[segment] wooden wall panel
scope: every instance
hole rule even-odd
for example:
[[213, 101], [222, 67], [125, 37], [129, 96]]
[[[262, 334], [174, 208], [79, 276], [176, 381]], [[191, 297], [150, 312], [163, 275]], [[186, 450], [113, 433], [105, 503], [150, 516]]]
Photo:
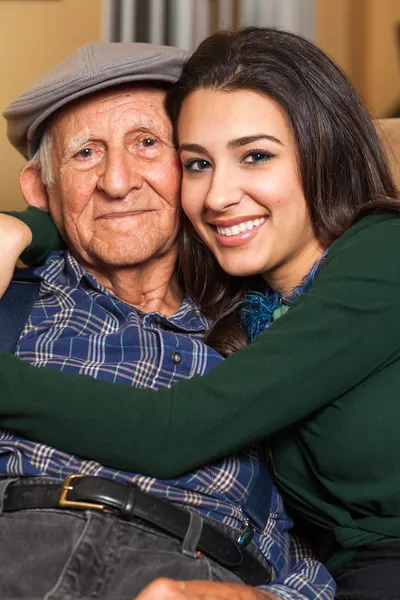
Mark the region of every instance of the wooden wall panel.
[[[101, 0], [0, 0], [0, 72], [1, 76], [0, 97], [0, 113], [15, 96], [23, 91], [44, 72], [79, 46], [100, 39], [101, 33]], [[24, 161], [10, 145], [5, 134], [5, 121], [1, 117], [0, 134], [0, 209], [11, 209], [25, 206], [19, 191], [18, 176]]]
[[397, 102], [400, 102], [400, 55], [399, 38], [396, 34], [396, 28], [400, 22], [400, 0], [316, 0], [316, 41], [347, 73], [373, 115], [377, 117], [384, 117], [391, 113]]

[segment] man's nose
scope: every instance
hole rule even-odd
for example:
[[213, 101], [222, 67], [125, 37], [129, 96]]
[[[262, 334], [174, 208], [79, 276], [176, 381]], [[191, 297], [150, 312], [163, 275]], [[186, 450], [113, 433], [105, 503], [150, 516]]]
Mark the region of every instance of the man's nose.
[[218, 172], [217, 170], [214, 172], [210, 187], [205, 198], [205, 207], [216, 212], [222, 212], [230, 207], [239, 203], [243, 195], [240, 183], [235, 177], [222, 170]]
[[133, 190], [140, 190], [143, 184], [143, 176], [140, 171], [140, 160], [137, 159], [124, 149], [112, 149], [108, 154], [102, 166], [102, 170], [98, 180], [98, 188], [105, 193], [112, 199], [123, 199]]

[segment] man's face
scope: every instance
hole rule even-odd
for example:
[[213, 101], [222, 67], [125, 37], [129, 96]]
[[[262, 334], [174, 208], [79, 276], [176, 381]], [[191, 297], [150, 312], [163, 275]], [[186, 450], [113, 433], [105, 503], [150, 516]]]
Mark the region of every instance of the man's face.
[[50, 213], [74, 254], [82, 263], [95, 268], [108, 268], [138, 265], [150, 259], [175, 252], [180, 210], [179, 201], [180, 169], [173, 143], [171, 126], [163, 105], [165, 93], [162, 89], [126, 86], [97, 94], [64, 109], [50, 126], [53, 171], [55, 176], [55, 185], [48, 188]]

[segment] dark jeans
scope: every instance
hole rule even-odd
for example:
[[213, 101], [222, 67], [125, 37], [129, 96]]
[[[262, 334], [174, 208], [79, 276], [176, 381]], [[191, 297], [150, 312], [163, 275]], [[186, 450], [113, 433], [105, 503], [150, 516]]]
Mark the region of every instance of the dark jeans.
[[138, 520], [129, 522], [96, 511], [32, 510], [2, 513], [2, 501], [8, 481], [0, 480], [0, 596], [2, 600], [14, 598], [56, 600], [71, 600], [77, 598], [86, 598], [131, 600], [150, 582], [159, 577], [187, 580], [197, 579], [243, 583], [238, 577], [204, 555], [197, 556], [195, 550], [202, 519], [196, 513], [183, 543]]
[[390, 544], [378, 544], [364, 548], [342, 571], [336, 578], [337, 588], [336, 600], [400, 600], [400, 543], [392, 543]]

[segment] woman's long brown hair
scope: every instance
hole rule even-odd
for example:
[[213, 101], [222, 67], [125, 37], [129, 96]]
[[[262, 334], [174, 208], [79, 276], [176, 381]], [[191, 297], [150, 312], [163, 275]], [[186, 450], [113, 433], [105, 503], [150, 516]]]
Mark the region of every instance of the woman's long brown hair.
[[[218, 32], [204, 41], [187, 62], [180, 80], [168, 91], [166, 104], [175, 132], [182, 104], [188, 95], [199, 89], [208, 89], [228, 92], [245, 89], [260, 93], [276, 102], [284, 112], [292, 131], [296, 145], [299, 174], [315, 235], [325, 248], [352, 226], [357, 219], [372, 213], [382, 211], [400, 211], [398, 195], [386, 157], [371, 118], [346, 77], [330, 58], [309, 41], [295, 34], [270, 28], [250, 28]], [[187, 292], [215, 323], [207, 333], [206, 342], [225, 357], [249, 342], [240, 325], [240, 306], [248, 289], [261, 288], [261, 278], [232, 277], [224, 273], [212, 254], [199, 238], [187, 218], [184, 218], [181, 254], [181, 266]]]

